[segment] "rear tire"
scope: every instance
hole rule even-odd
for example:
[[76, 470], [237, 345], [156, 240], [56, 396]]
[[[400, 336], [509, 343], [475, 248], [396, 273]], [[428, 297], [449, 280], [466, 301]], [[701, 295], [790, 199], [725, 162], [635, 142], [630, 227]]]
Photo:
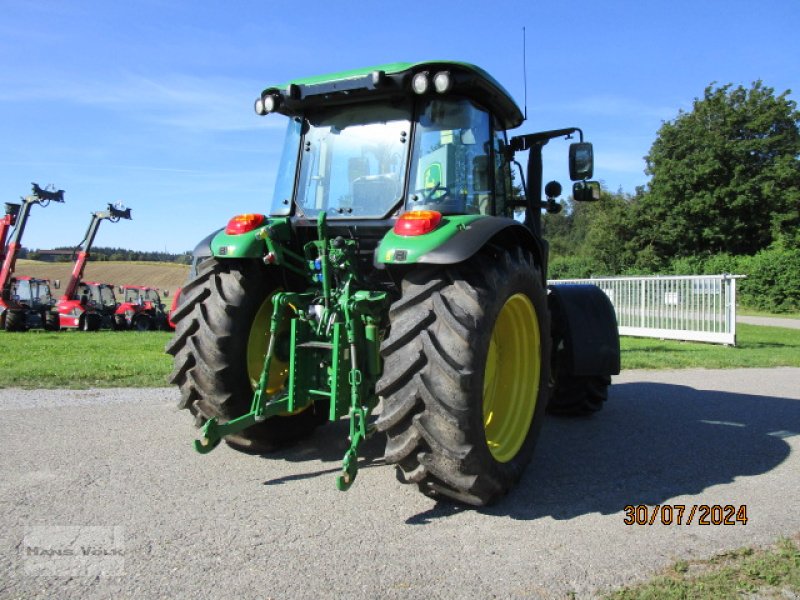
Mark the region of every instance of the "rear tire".
[[[169, 380], [180, 387], [181, 394], [179, 407], [187, 409], [194, 415], [196, 425], [201, 426], [207, 419], [215, 417], [224, 422], [248, 412], [253, 398], [253, 369], [262, 364], [268, 336], [268, 323], [262, 322], [265, 314], [271, 316], [271, 296], [278, 288], [271, 272], [255, 261], [222, 260], [206, 259], [199, 264], [195, 277], [188, 282], [181, 292], [181, 302], [172, 317], [176, 325], [174, 336], [165, 350], [174, 357], [174, 368]], [[327, 406], [313, 405], [307, 409], [292, 415], [272, 417], [225, 440], [235, 448], [250, 452], [267, 452], [306, 436], [327, 419]], [[260, 337], [264, 349], [259, 357], [253, 350], [252, 336]], [[274, 385], [285, 385], [286, 376], [284, 372]], [[263, 307], [269, 301], [269, 312]]]
[[521, 249], [476, 256], [463, 264], [436, 268], [421, 268], [407, 274], [402, 285], [402, 297], [390, 309], [391, 332], [382, 345], [384, 372], [376, 387], [384, 405], [375, 426], [387, 434], [385, 461], [396, 464], [399, 481], [417, 484], [423, 493], [433, 496], [441, 495], [475, 506], [487, 505], [505, 494], [519, 479], [530, 460], [542, 425], [548, 395], [550, 337], [546, 295], [540, 273], [530, 253]]

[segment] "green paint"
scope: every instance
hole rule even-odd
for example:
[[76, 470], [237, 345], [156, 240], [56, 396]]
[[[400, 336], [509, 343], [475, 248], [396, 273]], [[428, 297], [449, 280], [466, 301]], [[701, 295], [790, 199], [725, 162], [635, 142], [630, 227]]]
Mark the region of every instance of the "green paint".
[[260, 258], [264, 253], [264, 243], [257, 238], [257, 234], [261, 228], [243, 234], [233, 235], [229, 235], [222, 231], [215, 236], [211, 243], [211, 251], [213, 255], [218, 258]]
[[378, 262], [385, 264], [411, 264], [424, 261], [425, 254], [437, 248], [455, 236], [460, 235], [466, 235], [471, 223], [483, 218], [491, 218], [484, 215], [448, 215], [443, 217], [441, 222], [435, 230], [427, 234], [416, 236], [401, 236], [390, 230], [384, 237], [378, 247], [377, 254]]

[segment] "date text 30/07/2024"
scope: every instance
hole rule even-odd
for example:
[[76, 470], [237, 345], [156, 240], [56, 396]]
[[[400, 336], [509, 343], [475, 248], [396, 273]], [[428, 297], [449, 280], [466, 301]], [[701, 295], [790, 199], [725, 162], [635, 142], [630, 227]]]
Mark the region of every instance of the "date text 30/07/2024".
[[748, 520], [747, 513], [747, 505], [709, 505], [705, 504], [685, 505], [681, 504], [669, 505], [641, 505], [625, 505], [624, 510], [625, 515], [624, 524], [629, 525], [690, 525], [694, 523], [698, 525], [746, 525]]

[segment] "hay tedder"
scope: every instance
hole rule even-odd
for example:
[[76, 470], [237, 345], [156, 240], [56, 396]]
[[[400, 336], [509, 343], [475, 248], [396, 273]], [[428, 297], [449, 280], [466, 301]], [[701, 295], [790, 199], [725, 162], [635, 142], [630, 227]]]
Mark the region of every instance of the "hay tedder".
[[[541, 210], [557, 211], [561, 185], [549, 182], [542, 200], [542, 149], [553, 139], [577, 137], [567, 152], [574, 200], [599, 200], [599, 184], [592, 181], [593, 151], [577, 127], [510, 136], [525, 120], [517, 104], [497, 81], [477, 66], [455, 62], [397, 63], [267, 86], [254, 105], [257, 114], [286, 117], [286, 136], [270, 210], [234, 216], [224, 230], [207, 238], [195, 251], [195, 267], [172, 317], [177, 329], [166, 350], [175, 357], [171, 380], [180, 387], [182, 407], [188, 409], [202, 428], [194, 447], [205, 454], [225, 438], [232, 447], [263, 452], [304, 437], [324, 421], [349, 418], [349, 437], [337, 486], [346, 490], [356, 479], [360, 444], [377, 431], [386, 437], [385, 460], [396, 465], [400, 481], [417, 485], [423, 493], [480, 506], [496, 500], [514, 485], [530, 461], [546, 410], [587, 414], [602, 408], [611, 376], [619, 372], [619, 344], [613, 308], [603, 292], [592, 286], [547, 286], [548, 245], [541, 235]], [[527, 152], [525, 175], [517, 160]], [[521, 186], [514, 184], [515, 165]]]

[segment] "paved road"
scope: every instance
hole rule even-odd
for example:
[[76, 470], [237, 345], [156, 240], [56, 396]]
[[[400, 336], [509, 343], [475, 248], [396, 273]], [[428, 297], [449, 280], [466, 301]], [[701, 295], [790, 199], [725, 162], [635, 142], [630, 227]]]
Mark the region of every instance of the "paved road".
[[768, 317], [748, 316], [739, 315], [735, 318], [737, 322], [757, 325], [779, 327], [795, 329], [800, 329], [800, 319]]
[[[188, 445], [193, 433], [186, 417], [174, 410], [174, 390], [129, 390], [25, 392], [0, 389], [0, 513], [5, 518], [0, 539], [0, 597], [144, 598], [148, 597], [239, 598], [510, 598], [591, 597], [615, 587], [644, 579], [679, 558], [701, 558], [748, 544], [766, 544], [800, 530], [800, 368], [723, 371], [628, 372], [617, 378], [607, 409], [595, 418], [575, 421], [548, 419], [534, 462], [516, 491], [496, 507], [477, 511], [439, 504], [396, 482], [391, 468], [380, 463], [380, 441], [372, 439], [366, 449], [368, 463], [350, 493], [336, 492], [333, 481], [344, 447], [345, 423], [327, 426], [307, 444], [269, 458], [241, 455], [224, 446], [206, 457], [195, 454]], [[638, 504], [747, 504], [748, 524], [729, 526], [625, 526], [623, 506]]]

